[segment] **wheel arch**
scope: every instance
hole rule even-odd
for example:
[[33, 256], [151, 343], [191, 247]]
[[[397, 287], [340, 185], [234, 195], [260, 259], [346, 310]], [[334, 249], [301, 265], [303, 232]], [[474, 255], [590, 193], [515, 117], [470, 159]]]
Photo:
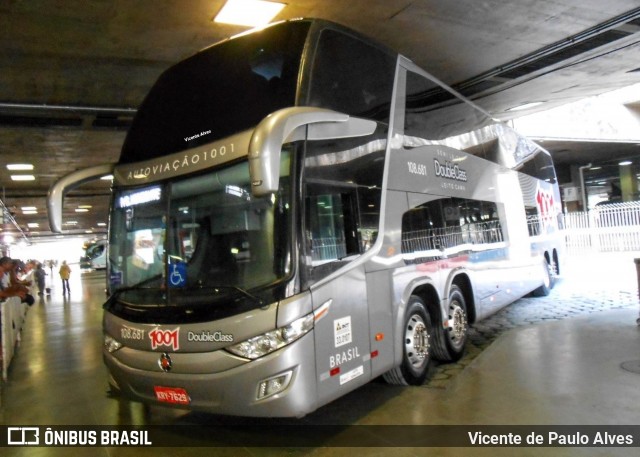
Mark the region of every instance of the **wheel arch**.
[[466, 272], [460, 272], [452, 278], [451, 285], [455, 285], [460, 288], [464, 297], [466, 303], [467, 309], [467, 317], [469, 323], [475, 323], [477, 315], [475, 302], [472, 284], [470, 278]]
[[421, 298], [426, 306], [433, 324], [440, 321], [440, 297], [434, 285], [430, 283], [425, 283], [417, 286], [411, 291], [410, 295], [415, 295]]

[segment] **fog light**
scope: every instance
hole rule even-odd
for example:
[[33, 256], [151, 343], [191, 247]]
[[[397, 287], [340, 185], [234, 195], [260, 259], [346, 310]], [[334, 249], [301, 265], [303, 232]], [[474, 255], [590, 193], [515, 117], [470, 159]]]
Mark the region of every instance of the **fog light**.
[[263, 399], [279, 393], [286, 389], [291, 381], [292, 375], [292, 371], [288, 371], [288, 372], [266, 379], [260, 382], [258, 386], [258, 390], [257, 399]]

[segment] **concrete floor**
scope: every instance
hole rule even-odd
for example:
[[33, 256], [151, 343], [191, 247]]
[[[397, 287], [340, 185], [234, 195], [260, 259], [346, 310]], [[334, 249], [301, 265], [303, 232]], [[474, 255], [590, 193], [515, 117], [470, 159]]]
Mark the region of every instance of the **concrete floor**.
[[[294, 455], [333, 456], [354, 454], [415, 456], [422, 455], [447, 456], [585, 456], [638, 455], [638, 441], [633, 448], [557, 447], [418, 447], [421, 442], [416, 436], [443, 432], [435, 427], [381, 427], [387, 425], [464, 425], [459, 436], [486, 426], [522, 425], [525, 432], [537, 430], [536, 426], [586, 426], [635, 425], [635, 437], [640, 438], [640, 374], [621, 368], [626, 361], [634, 368], [640, 360], [640, 329], [636, 324], [638, 309], [636, 273], [631, 254], [573, 258], [563, 267], [563, 276], [549, 297], [522, 299], [478, 325], [472, 331], [468, 354], [458, 363], [435, 367], [429, 383], [418, 387], [389, 386], [377, 380], [299, 420], [273, 420], [239, 419], [146, 407], [109, 394], [101, 354], [101, 304], [104, 299], [104, 275], [93, 273], [73, 277], [71, 298], [63, 300], [59, 285], [54, 283], [52, 297], [30, 308], [20, 346], [0, 395], [0, 426], [54, 425], [138, 425], [148, 427], [166, 424], [167, 441], [183, 447], [121, 448], [6, 447], [0, 450], [1, 456], [97, 456]], [[294, 434], [296, 430], [323, 432], [323, 439], [313, 447], [254, 447], [252, 443], [226, 448], [233, 433], [246, 428], [255, 433]], [[337, 447], [347, 435], [347, 445], [364, 447]], [[354, 424], [364, 427], [332, 427]]]

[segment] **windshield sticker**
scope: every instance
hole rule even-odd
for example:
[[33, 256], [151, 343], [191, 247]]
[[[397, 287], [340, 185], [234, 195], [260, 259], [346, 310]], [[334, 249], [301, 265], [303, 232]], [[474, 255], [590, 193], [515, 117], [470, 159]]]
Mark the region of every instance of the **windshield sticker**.
[[352, 337], [351, 316], [346, 316], [346, 317], [334, 320], [334, 333], [335, 347], [339, 347], [348, 344], [352, 342]]
[[171, 269], [171, 273], [169, 275], [169, 283], [170, 287], [176, 287], [174, 288], [183, 287], [186, 285], [187, 270], [187, 266], [185, 262], [178, 262], [170, 265]]
[[179, 337], [180, 329], [179, 327], [173, 330], [161, 330], [157, 328], [148, 333], [151, 340], [151, 347], [153, 351], [159, 347], [168, 347], [175, 351], [179, 350]]

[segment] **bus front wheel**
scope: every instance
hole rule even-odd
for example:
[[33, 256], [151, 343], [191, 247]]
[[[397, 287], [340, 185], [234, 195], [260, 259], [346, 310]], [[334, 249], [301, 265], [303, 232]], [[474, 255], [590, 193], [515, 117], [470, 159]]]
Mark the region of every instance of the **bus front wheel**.
[[424, 303], [418, 296], [411, 296], [405, 313], [402, 336], [403, 357], [401, 365], [382, 375], [389, 384], [408, 385], [422, 385], [427, 377], [431, 359], [430, 343], [432, 332], [431, 320]]

